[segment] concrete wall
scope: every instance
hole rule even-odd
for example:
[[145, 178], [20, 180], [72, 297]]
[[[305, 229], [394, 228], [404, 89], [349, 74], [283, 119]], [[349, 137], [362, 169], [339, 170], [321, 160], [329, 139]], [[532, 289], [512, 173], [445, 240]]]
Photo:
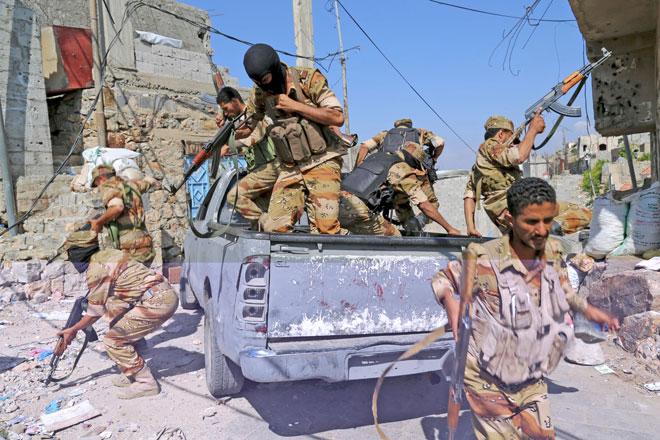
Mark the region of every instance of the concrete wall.
[[52, 174], [53, 168], [49, 125], [41, 58], [40, 29], [34, 12], [20, 0], [0, 0], [0, 90], [11, 168], [14, 179], [19, 176]]
[[202, 52], [198, 52], [182, 49], [178, 49], [162, 45], [153, 45], [134, 39], [135, 55], [135, 65], [138, 72], [183, 80], [193, 81], [201, 83], [211, 84], [212, 78], [212, 73], [210, 63], [207, 55]]

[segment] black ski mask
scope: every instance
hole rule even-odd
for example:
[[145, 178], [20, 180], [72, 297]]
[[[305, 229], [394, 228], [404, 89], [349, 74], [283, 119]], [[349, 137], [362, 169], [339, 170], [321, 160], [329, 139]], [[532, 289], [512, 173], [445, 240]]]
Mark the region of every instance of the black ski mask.
[[[286, 68], [281, 62], [278, 55], [272, 47], [266, 44], [255, 44], [246, 51], [243, 62], [247, 74], [261, 89], [273, 95], [285, 93], [286, 89]], [[271, 75], [271, 81], [267, 84], [261, 84], [262, 77], [270, 73]]]

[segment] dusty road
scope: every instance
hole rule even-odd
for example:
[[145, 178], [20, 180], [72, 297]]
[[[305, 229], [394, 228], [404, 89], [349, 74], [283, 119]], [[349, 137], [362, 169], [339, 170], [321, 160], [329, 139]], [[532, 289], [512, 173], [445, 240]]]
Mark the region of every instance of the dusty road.
[[[34, 312], [68, 311], [69, 304], [48, 302], [38, 305], [22, 302], [3, 307], [0, 314], [0, 365], [0, 429], [19, 431], [31, 427], [52, 399], [61, 399], [63, 408], [70, 402], [86, 400], [102, 412], [101, 416], [57, 433], [56, 439], [156, 439], [163, 428], [170, 428], [159, 439], [269, 439], [285, 437], [319, 439], [377, 439], [371, 420], [370, 402], [374, 380], [335, 384], [312, 381], [289, 384], [258, 384], [247, 382], [241, 395], [218, 403], [206, 393], [201, 313], [180, 310], [164, 328], [150, 337], [144, 354], [164, 390], [159, 396], [129, 401], [115, 399], [110, 381], [113, 363], [105, 356], [100, 343], [87, 351], [74, 375], [64, 385], [45, 388], [37, 381], [45, 376], [47, 362], [23, 363], [24, 371], [2, 370], [17, 358], [29, 357], [41, 348], [47, 348], [56, 327], [64, 322], [43, 320], [33, 317]], [[582, 367], [563, 363], [552, 378], [550, 388], [554, 416], [560, 439], [657, 439], [660, 431], [660, 396], [644, 391], [614, 374], [601, 375], [591, 367]], [[381, 415], [386, 432], [394, 439], [446, 439], [446, 384], [432, 384], [427, 375], [387, 379], [381, 399]], [[472, 439], [469, 410], [461, 415], [459, 439]], [[21, 423], [7, 427], [8, 420], [16, 421], [17, 415], [26, 417]], [[10, 434], [14, 438], [41, 438], [36, 436]]]

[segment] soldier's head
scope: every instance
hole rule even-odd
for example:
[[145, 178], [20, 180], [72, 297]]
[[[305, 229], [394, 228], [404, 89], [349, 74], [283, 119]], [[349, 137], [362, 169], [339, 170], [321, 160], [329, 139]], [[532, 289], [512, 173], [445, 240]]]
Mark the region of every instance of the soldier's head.
[[115, 176], [115, 171], [113, 167], [109, 165], [97, 165], [92, 172], [92, 179], [91, 186], [95, 187], [100, 185], [110, 178]]
[[224, 87], [218, 92], [216, 100], [223, 112], [225, 116], [234, 118], [240, 114], [245, 107], [244, 101], [239, 92], [235, 88], [229, 87]]
[[543, 179], [532, 177], [520, 179], [514, 182], [507, 192], [507, 201], [508, 211], [506, 215], [512, 226], [511, 232], [513, 241], [536, 251], [544, 251], [546, 242], [553, 224], [554, 217], [558, 214], [558, 207], [555, 190]]
[[91, 258], [99, 249], [98, 236], [96, 232], [92, 230], [79, 230], [71, 233], [65, 240], [64, 247], [67, 253], [68, 259], [74, 266], [79, 273], [86, 271]]
[[505, 143], [510, 139], [514, 131], [514, 126], [512, 121], [503, 116], [496, 115], [488, 118], [484, 125], [485, 131], [484, 139], [486, 140], [494, 138], [500, 143]]
[[243, 62], [246, 72], [259, 88], [270, 94], [280, 94], [285, 93], [286, 87], [287, 72], [285, 67], [281, 62], [277, 53], [272, 47], [266, 44], [255, 44], [246, 51]]
[[402, 118], [404, 119], [399, 119], [394, 122], [394, 127], [396, 128], [403, 127], [408, 128], [412, 128], [413, 126], [413, 121], [409, 118]]

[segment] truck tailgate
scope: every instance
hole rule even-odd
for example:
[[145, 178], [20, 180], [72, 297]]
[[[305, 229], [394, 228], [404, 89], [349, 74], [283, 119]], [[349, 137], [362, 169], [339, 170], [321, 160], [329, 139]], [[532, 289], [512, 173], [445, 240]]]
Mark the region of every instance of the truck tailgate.
[[445, 239], [444, 245], [439, 246], [437, 240], [417, 238], [367, 237], [327, 237], [308, 239], [304, 236], [286, 235], [279, 240], [271, 238], [271, 252], [267, 336], [272, 339], [412, 333], [425, 332], [446, 324], [446, 312], [436, 303], [431, 287], [431, 279], [436, 272], [445, 267], [448, 261], [460, 255], [462, 243], [460, 239]]

